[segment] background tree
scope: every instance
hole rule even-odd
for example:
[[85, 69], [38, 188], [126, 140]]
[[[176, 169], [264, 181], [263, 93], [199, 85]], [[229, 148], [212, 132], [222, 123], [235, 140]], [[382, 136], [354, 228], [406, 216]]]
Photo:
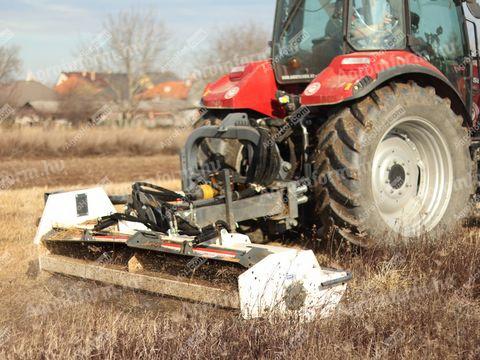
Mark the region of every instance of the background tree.
[[[81, 58], [81, 63], [85, 70], [98, 72], [124, 74], [126, 81], [113, 81], [109, 84], [114, 94], [115, 102], [123, 107], [125, 112], [132, 113], [136, 106], [135, 96], [147, 74], [154, 72], [158, 67], [168, 39], [168, 32], [163, 22], [157, 17], [157, 13], [153, 9], [135, 10], [123, 11], [117, 14], [109, 16], [103, 25], [102, 43], [81, 43], [77, 55]], [[96, 39], [97, 42], [102, 40]]]
[[19, 48], [15, 46], [0, 46], [0, 84], [4, 84], [12, 80], [16, 74], [20, 71], [22, 64], [19, 54]]
[[233, 67], [253, 61], [267, 59], [270, 55], [270, 49], [268, 45], [270, 38], [270, 31], [266, 30], [263, 25], [253, 22], [249, 22], [245, 24], [235, 25], [215, 31], [216, 35], [208, 38], [209, 45], [206, 49], [202, 49], [202, 53], [198, 57], [199, 59], [195, 65], [195, 69], [193, 73], [193, 77], [196, 82], [193, 96], [201, 96], [204, 86], [209, 82], [214, 81], [224, 74], [229, 72]]
[[59, 113], [65, 118], [75, 125], [80, 125], [91, 118], [101, 106], [97, 104], [94, 93], [85, 90], [83, 87], [79, 87], [63, 95], [60, 100], [59, 107]]
[[4, 126], [13, 122], [13, 117], [15, 112], [13, 103], [14, 104], [19, 95], [15, 90], [14, 86], [9, 87], [3, 86], [12, 81], [21, 69], [22, 63], [19, 54], [19, 48], [15, 46], [4, 46], [0, 46], [0, 84], [3, 88], [0, 97], [0, 125]]

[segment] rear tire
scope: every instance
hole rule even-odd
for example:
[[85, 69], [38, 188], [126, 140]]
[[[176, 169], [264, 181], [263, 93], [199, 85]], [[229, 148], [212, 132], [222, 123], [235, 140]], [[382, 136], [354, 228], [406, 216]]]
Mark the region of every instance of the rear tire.
[[359, 102], [334, 114], [319, 131], [317, 149], [313, 160], [317, 179], [315, 186], [316, 205], [314, 214], [320, 222], [321, 234], [324, 239], [334, 237], [365, 247], [377, 242], [390, 242], [400, 237], [412, 237], [434, 231], [443, 232], [449, 230], [459, 223], [468, 213], [470, 196], [474, 193], [473, 164], [469, 150], [470, 137], [467, 130], [463, 125], [463, 118], [452, 111], [449, 100], [440, 98], [431, 87], [423, 88], [413, 82], [406, 83], [393, 83], [378, 90]]

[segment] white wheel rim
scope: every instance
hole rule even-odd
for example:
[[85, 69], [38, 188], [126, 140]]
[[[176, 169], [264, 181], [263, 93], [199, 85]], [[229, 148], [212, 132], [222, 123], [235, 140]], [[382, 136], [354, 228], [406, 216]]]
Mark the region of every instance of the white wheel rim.
[[448, 146], [442, 133], [431, 123], [421, 117], [411, 117], [403, 119], [390, 128], [383, 137], [376, 150], [372, 166], [372, 189], [376, 206], [382, 218], [391, 229], [404, 236], [415, 236], [431, 230], [440, 223], [448, 207], [453, 189], [453, 162]]

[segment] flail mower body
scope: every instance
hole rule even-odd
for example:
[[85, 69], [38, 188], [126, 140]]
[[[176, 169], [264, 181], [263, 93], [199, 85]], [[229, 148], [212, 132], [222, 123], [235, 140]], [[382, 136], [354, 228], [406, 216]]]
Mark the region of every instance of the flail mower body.
[[[40, 247], [40, 267], [43, 271], [76, 277], [228, 308], [239, 309], [243, 317], [247, 319], [276, 315], [297, 317], [308, 320], [318, 316], [328, 316], [341, 300], [351, 276], [347, 272], [321, 268], [313, 252], [276, 246], [252, 244], [248, 236], [229, 232], [227, 226], [205, 227], [200, 233], [188, 235], [174, 225], [165, 232], [150, 230], [148, 222], [133, 216], [131, 210], [119, 214], [104, 190], [100, 188], [49, 194], [35, 240]], [[181, 222], [186, 213], [177, 209], [170, 224]], [[218, 269], [229, 272], [225, 281], [216, 281]], [[195, 272], [202, 272], [205, 267], [210, 274], [202, 278], [195, 276]], [[170, 260], [175, 263], [176, 268], [168, 269]], [[196, 211], [194, 202], [188, 211]], [[211, 266], [217, 270], [210, 271]]]

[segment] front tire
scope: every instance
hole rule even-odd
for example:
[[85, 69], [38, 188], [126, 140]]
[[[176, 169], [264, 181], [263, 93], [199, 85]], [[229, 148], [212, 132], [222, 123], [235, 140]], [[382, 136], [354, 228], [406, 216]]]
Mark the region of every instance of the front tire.
[[361, 246], [369, 246], [374, 243], [391, 241], [399, 237], [415, 237], [431, 231], [445, 232], [458, 224], [466, 214], [471, 196], [474, 192], [473, 165], [469, 150], [469, 134], [463, 123], [463, 119], [452, 111], [449, 100], [440, 98], [431, 87], [421, 87], [412, 81], [407, 84], [393, 83], [374, 92], [367, 98], [333, 115], [319, 131], [317, 149], [314, 160], [317, 179], [315, 190], [316, 199], [315, 216], [321, 220], [322, 237], [336, 237]]

